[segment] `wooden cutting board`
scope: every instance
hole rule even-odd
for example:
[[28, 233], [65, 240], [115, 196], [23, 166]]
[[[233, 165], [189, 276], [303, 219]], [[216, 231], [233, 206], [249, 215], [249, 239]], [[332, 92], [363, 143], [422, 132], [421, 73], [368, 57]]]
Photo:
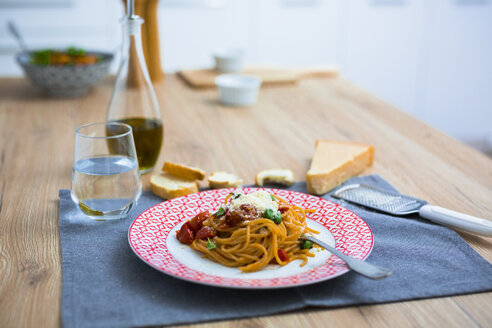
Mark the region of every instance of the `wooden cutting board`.
[[[240, 74], [251, 75], [255, 76], [261, 79], [263, 85], [289, 83], [296, 83], [299, 79], [316, 77], [317, 78], [334, 77], [338, 76], [338, 69], [335, 67], [316, 67], [318, 68], [294, 69], [261, 68], [250, 68], [240, 72]], [[215, 79], [218, 75], [225, 74], [214, 69], [190, 69], [188, 70], [182, 70], [177, 73], [187, 84], [194, 88], [206, 88], [215, 87]]]

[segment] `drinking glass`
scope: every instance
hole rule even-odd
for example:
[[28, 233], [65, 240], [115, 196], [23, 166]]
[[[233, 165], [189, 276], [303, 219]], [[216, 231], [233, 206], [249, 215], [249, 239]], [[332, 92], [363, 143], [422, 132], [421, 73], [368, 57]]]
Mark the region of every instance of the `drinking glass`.
[[91, 218], [100, 221], [124, 218], [135, 204], [141, 193], [141, 183], [137, 157], [131, 127], [126, 124], [114, 122], [102, 122], [83, 125], [76, 129], [74, 160], [72, 172], [72, 184], [71, 195], [72, 199], [82, 211]]

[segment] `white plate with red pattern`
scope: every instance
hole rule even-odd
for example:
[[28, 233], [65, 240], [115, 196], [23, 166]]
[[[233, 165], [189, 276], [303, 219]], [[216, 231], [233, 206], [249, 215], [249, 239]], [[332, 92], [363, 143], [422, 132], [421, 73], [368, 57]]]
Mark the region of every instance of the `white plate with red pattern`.
[[128, 237], [131, 248], [139, 258], [157, 270], [177, 278], [200, 284], [221, 287], [251, 289], [264, 289], [294, 287], [320, 282], [337, 277], [349, 271], [344, 262], [327, 251], [313, 248], [314, 257], [309, 257], [307, 265], [300, 267], [301, 260], [295, 260], [284, 266], [271, 264], [259, 271], [250, 273], [243, 273], [239, 269], [227, 267], [202, 257], [200, 253], [178, 242], [176, 232], [182, 224], [197, 214], [206, 210], [213, 212], [217, 210], [229, 193], [239, 191], [246, 194], [262, 189], [283, 198], [293, 205], [316, 210], [314, 213], [307, 214], [307, 225], [320, 232], [316, 237], [327, 242], [349, 256], [363, 260], [368, 257], [373, 247], [374, 239], [371, 229], [359, 216], [337, 204], [321, 198], [303, 193], [288, 190], [257, 188], [230, 188], [204, 191], [163, 202], [146, 210], [136, 218], [130, 227]]

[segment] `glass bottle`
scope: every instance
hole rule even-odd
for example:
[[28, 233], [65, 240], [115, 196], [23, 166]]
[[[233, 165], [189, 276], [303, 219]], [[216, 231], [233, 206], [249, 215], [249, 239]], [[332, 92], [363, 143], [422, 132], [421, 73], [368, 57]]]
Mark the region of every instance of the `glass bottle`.
[[145, 20], [134, 14], [133, 0], [128, 0], [127, 14], [121, 19], [123, 34], [121, 58], [114, 88], [108, 109], [107, 120], [125, 123], [132, 126], [140, 173], [146, 173], [152, 170], [158, 158], [163, 139], [163, 126], [156, 95], [150, 80], [143, 52], [141, 38], [141, 26]]

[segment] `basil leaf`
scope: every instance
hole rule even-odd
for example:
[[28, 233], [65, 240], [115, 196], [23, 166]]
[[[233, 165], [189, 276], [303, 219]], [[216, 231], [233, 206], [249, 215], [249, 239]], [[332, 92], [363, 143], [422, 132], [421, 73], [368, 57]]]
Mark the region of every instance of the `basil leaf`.
[[274, 196], [270, 194], [271, 199], [272, 201], [276, 201], [275, 197]]
[[265, 209], [263, 216], [265, 216], [264, 217], [273, 221], [277, 224], [280, 224], [282, 221], [282, 216], [280, 212], [279, 211], [275, 212], [271, 209], [269, 208]]
[[282, 221], [282, 216], [280, 212], [278, 210], [273, 216], [273, 220], [276, 224], [280, 224]]
[[301, 245], [301, 249], [309, 249], [313, 247], [314, 243], [308, 240], [304, 240]]
[[221, 206], [217, 212], [213, 214], [215, 217], [219, 217], [225, 213], [225, 209], [222, 207]]
[[206, 246], [208, 250], [211, 250], [216, 248], [216, 244], [211, 240], [209, 239], [211, 238], [207, 238], [207, 246]]
[[274, 214], [272, 209], [268, 208], [266, 209], [265, 210], [263, 216], [268, 219], [273, 220], [273, 216]]

